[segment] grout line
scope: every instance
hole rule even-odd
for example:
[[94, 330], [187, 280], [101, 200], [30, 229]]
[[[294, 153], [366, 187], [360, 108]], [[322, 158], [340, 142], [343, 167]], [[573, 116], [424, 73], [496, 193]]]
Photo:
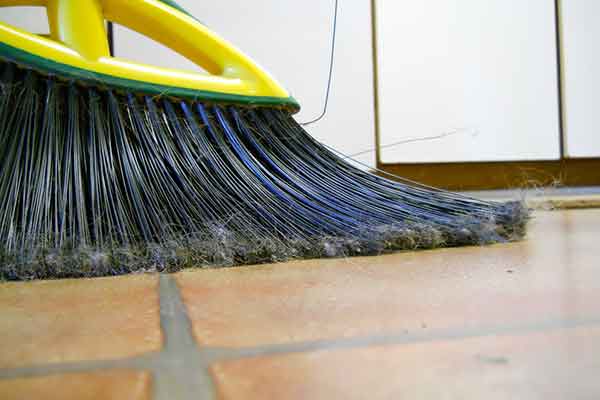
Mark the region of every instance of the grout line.
[[[161, 314], [165, 316], [165, 323], [167, 342], [163, 351], [124, 359], [85, 361], [0, 369], [0, 380], [21, 377], [30, 377], [73, 372], [89, 372], [112, 369], [150, 370], [155, 376], [154, 386], [157, 393], [156, 399], [196, 399], [199, 394], [203, 394], [202, 398], [214, 398], [214, 386], [208, 372], [208, 367], [214, 363], [219, 362], [251, 357], [329, 350], [361, 348], [372, 346], [380, 346], [424, 343], [442, 340], [464, 340], [483, 337], [526, 334], [554, 330], [596, 326], [600, 325], [600, 317], [574, 320], [551, 320], [519, 325], [477, 328], [468, 330], [462, 329], [435, 330], [423, 333], [400, 333], [389, 335], [375, 335], [350, 338], [333, 339], [238, 348], [212, 347], [197, 348], [189, 331], [180, 328], [190, 324], [182, 309], [183, 305], [179, 297], [173, 278], [167, 276], [160, 288], [167, 301], [161, 302]], [[174, 396], [181, 391], [182, 396]]]
[[191, 324], [189, 320], [175, 280], [172, 276], [160, 274], [160, 313], [161, 325], [165, 339], [164, 349], [161, 355], [161, 368], [154, 371], [154, 387], [156, 400], [178, 399], [189, 400], [201, 398], [206, 399], [215, 398], [215, 389], [208, 370], [208, 365], [203, 358], [203, 352], [198, 350], [192, 332]]
[[153, 374], [153, 382], [154, 398], [158, 400], [169, 399], [194, 400], [199, 398], [206, 399], [215, 399], [215, 389], [208, 370], [210, 363], [206, 357], [205, 352], [198, 349], [192, 335], [191, 324], [188, 318], [175, 281], [172, 276], [160, 274], [159, 279], [160, 317], [161, 328], [165, 339], [162, 351], [121, 359], [80, 361], [72, 362], [54, 363], [13, 368], [0, 368], [0, 380], [21, 377], [33, 377], [65, 373], [90, 372], [113, 369], [121, 369], [149, 371]]
[[123, 369], [144, 370], [152, 372], [154, 378], [153, 387], [155, 400], [174, 399], [188, 400], [201, 398], [212, 399], [216, 397], [215, 385], [208, 369], [214, 363], [244, 358], [306, 352], [408, 344], [424, 343], [442, 340], [463, 340], [481, 337], [490, 337], [504, 335], [514, 335], [600, 325], [600, 317], [571, 320], [551, 320], [531, 322], [514, 325], [494, 326], [466, 329], [428, 329], [412, 333], [407, 332], [388, 335], [375, 335], [259, 346], [243, 348], [209, 347], [198, 348], [192, 333], [192, 328], [175, 279], [170, 275], [160, 274], [159, 279], [160, 311], [161, 328], [165, 339], [162, 351], [122, 359], [83, 361], [0, 369], [0, 379], [40, 376], [63, 373], [88, 372], [111, 369]]
[[153, 370], [153, 365], [157, 364], [157, 359], [160, 353], [150, 353], [130, 358], [122, 359], [83, 361], [43, 364], [24, 367], [10, 368], [0, 369], [0, 380], [5, 379], [42, 376], [66, 373], [90, 372], [113, 369]]
[[594, 326], [600, 325], [600, 318], [558, 321], [554, 320], [511, 326], [504, 326], [481, 328], [467, 330], [463, 329], [451, 329], [422, 333], [403, 333], [388, 335], [377, 335], [352, 338], [324, 340], [242, 348], [213, 347], [206, 349], [209, 364], [246, 358], [308, 352], [363, 348], [374, 346], [385, 346], [424, 343], [437, 341], [464, 340], [485, 337], [528, 334], [555, 330]]

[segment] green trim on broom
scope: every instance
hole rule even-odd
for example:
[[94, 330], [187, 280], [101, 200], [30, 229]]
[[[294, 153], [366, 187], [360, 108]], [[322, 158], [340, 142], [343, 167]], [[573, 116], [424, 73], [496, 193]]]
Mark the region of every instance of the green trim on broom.
[[205, 24], [174, 1], [172, 0], [156, 0], [171, 7], [183, 13], [192, 18], [201, 24], [206, 26], [206, 24]]
[[171, 0], [158, 0], [158, 1], [167, 5], [191, 17], [193, 17], [193, 16], [177, 3], [175, 1]]
[[292, 97], [285, 98], [262, 96], [248, 96], [190, 89], [179, 87], [169, 86], [122, 78], [78, 68], [43, 58], [4, 43], [0, 43], [0, 58], [5, 59], [50, 75], [54, 74], [67, 79], [76, 79], [80, 82], [102, 87], [106, 86], [127, 91], [131, 91], [141, 94], [148, 94], [164, 96], [186, 98], [186, 99], [229, 104], [238, 104], [252, 106], [268, 106], [287, 109], [293, 112], [300, 110], [300, 104]]

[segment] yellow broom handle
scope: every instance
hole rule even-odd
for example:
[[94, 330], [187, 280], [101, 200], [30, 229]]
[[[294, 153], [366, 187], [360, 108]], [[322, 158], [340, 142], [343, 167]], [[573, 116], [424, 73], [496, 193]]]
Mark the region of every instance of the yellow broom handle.
[[228, 43], [214, 34], [193, 18], [174, 8], [158, 0], [0, 0], [0, 6], [43, 6], [47, 7], [48, 19], [52, 39], [64, 44], [88, 59], [95, 60], [109, 55], [104, 22], [104, 18], [130, 28], [174, 50], [214, 75], [243, 77], [253, 69], [253, 63]]
[[[189, 15], [160, 0], [0, 0], [0, 6], [46, 6], [52, 41], [28, 33], [0, 22], [0, 42], [48, 60], [105, 75], [154, 84], [245, 96], [256, 96], [280, 98], [288, 98], [289, 94], [271, 76], [248, 57]], [[204, 69], [212, 75], [194, 74], [179, 70], [142, 65], [110, 56], [105, 29], [105, 19], [128, 27], [172, 49]]]
[[134, 30], [170, 48], [187, 58], [213, 75], [226, 75], [228, 66], [235, 65], [238, 73], [245, 68], [243, 57], [235, 48], [209, 30], [192, 17], [160, 1], [154, 0], [101, 0], [105, 18]]
[[102, 57], [110, 55], [101, 3], [97, 0], [48, 0], [46, 5], [51, 38], [66, 45], [77, 52], [82, 56], [91, 60], [96, 60]]
[[96, 0], [0, 0], [0, 7], [21, 6], [41, 6], [46, 7], [50, 32], [50, 38], [66, 45], [88, 59], [98, 59], [109, 54], [103, 15], [100, 3]]

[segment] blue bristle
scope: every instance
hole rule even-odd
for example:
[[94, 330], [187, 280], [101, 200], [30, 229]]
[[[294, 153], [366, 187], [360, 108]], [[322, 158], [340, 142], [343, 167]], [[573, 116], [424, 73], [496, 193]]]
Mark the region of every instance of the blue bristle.
[[0, 278], [9, 279], [112, 275], [139, 270], [177, 270], [185, 267], [247, 264], [301, 258], [377, 254], [388, 251], [497, 242], [522, 237], [529, 212], [519, 203], [492, 203], [408, 182], [396, 182], [356, 168], [309, 136], [285, 109], [209, 104], [165, 97], [158, 98], [65, 82], [0, 62]]

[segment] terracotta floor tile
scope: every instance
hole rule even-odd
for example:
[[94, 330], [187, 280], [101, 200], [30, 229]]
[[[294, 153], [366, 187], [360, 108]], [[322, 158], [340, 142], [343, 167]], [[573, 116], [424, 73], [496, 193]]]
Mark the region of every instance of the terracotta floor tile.
[[0, 397], [4, 400], [31, 400], [35, 399], [56, 400], [102, 400], [106, 399], [117, 400], [143, 400], [150, 399], [152, 387], [150, 373], [144, 372], [126, 371], [117, 370], [88, 373], [75, 373], [37, 377], [0, 380]]
[[192, 270], [178, 274], [177, 279], [192, 322], [195, 335], [200, 344], [208, 346], [252, 346], [378, 334], [421, 332], [425, 329], [472, 329], [519, 324], [534, 324], [541, 321], [600, 317], [600, 209], [537, 213], [526, 241], [500, 245], [399, 253], [387, 256], [300, 261], [288, 263], [215, 270]]
[[160, 349], [162, 341], [159, 316], [158, 281], [157, 275], [132, 275], [123, 277], [90, 279], [5, 283], [0, 286], [0, 368], [73, 361], [122, 358]]
[[487, 399], [529, 399], [560, 400], [567, 399], [590, 400], [600, 398], [600, 328], [576, 328], [516, 336], [490, 336], [460, 340], [418, 343], [392, 346], [323, 351], [244, 359], [214, 365], [212, 371], [217, 383], [219, 398], [223, 400], [246, 399]]

